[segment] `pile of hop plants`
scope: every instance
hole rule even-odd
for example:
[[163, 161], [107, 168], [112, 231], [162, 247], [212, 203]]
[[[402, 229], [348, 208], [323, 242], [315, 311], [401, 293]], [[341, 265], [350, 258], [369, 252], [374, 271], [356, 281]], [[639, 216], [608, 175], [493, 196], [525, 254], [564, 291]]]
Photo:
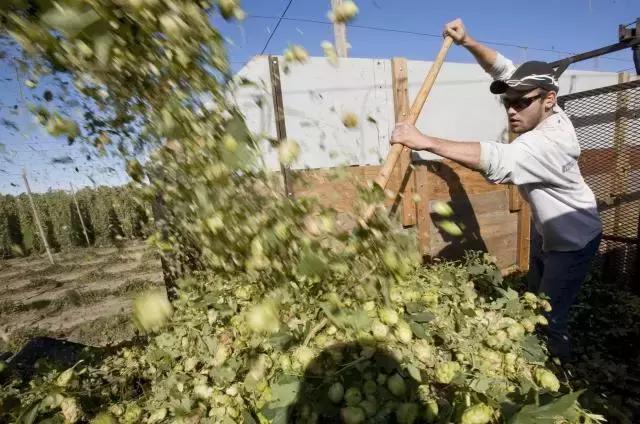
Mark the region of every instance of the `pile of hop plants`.
[[[160, 199], [165, 208], [152, 241], [185, 276], [178, 281], [175, 302], [169, 303], [164, 293], [149, 293], [134, 302], [134, 321], [148, 336], [148, 344], [124, 347], [98, 364], [80, 362], [70, 369], [45, 372], [29, 379], [9, 375], [0, 398], [2, 419], [10, 422], [177, 423], [456, 422], [464, 424], [509, 423], [590, 423], [601, 419], [584, 411], [577, 402], [579, 394], [568, 391], [545, 366], [546, 354], [533, 332], [546, 322], [542, 314], [549, 304], [533, 295], [500, 288], [499, 272], [486, 257], [472, 257], [467, 264], [443, 264], [421, 269], [414, 237], [381, 214], [347, 232], [337, 228], [334, 211], [304, 199], [293, 200], [283, 196], [278, 177], [267, 172], [260, 163], [256, 140], [248, 131], [240, 115], [226, 99], [233, 86], [221, 37], [209, 22], [215, 12], [230, 20], [244, 16], [236, 1], [138, 0], [71, 0], [24, 2], [15, 0], [1, 6], [7, 31], [22, 45], [31, 64], [30, 86], [34, 89], [52, 73], [66, 72], [91, 111], [86, 122], [72, 122], [63, 110], [37, 110], [44, 125], [54, 133], [115, 150], [128, 159], [130, 175], [141, 184], [146, 200]], [[284, 163], [295, 159], [298, 145], [291, 140], [276, 146]], [[382, 198], [377, 190], [362, 189], [359, 209]], [[136, 161], [139, 144], [155, 151], [147, 164]], [[101, 125], [110, 132], [94, 132]]]
[[[480, 296], [474, 286], [473, 277], [491, 275], [495, 268], [484, 260], [474, 259], [465, 266], [444, 264], [427, 269], [414, 268], [387, 249], [376, 259], [387, 266], [358, 270], [362, 263], [352, 258], [367, 254], [358, 247], [363, 240], [353, 237], [353, 252], [342, 256], [342, 264], [356, 266], [358, 278], [349, 269], [337, 270], [339, 263], [309, 267], [310, 257], [299, 258], [295, 277], [286, 284], [268, 289], [262, 282], [264, 276], [252, 278], [248, 274], [218, 275], [208, 273], [181, 280], [177, 299], [171, 307], [163, 294], [151, 293], [137, 300], [135, 307], [136, 323], [154, 334], [145, 347], [127, 348], [94, 367], [81, 364], [61, 373], [53, 372], [22, 387], [17, 380], [5, 391], [4, 403], [21, 399], [13, 417], [57, 417], [71, 423], [93, 418], [94, 422], [277, 422], [399, 422], [457, 422], [465, 424], [503, 422], [596, 422], [597, 417], [586, 414], [576, 403], [578, 393], [561, 394], [559, 380], [543, 365], [547, 357], [532, 330], [546, 321], [540, 313], [547, 303], [531, 294], [519, 297], [515, 291], [498, 289]], [[393, 278], [379, 278], [384, 269], [396, 270]]]

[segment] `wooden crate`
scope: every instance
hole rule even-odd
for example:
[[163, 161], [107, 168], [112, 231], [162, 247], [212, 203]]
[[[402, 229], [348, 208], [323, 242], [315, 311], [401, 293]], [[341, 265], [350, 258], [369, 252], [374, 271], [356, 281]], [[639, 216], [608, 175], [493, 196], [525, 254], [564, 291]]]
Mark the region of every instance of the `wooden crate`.
[[[389, 192], [396, 193], [386, 201], [387, 210], [409, 231], [417, 231], [421, 253], [426, 260], [439, 257], [454, 260], [463, 258], [467, 250], [483, 250], [497, 258], [498, 264], [503, 270], [517, 268], [524, 271], [528, 270], [530, 217], [528, 207], [520, 198], [516, 190], [507, 186], [491, 184], [480, 174], [448, 160], [441, 160], [412, 162], [409, 149], [404, 150], [387, 187]], [[345, 230], [355, 226], [358, 187], [368, 184], [376, 178], [381, 166], [349, 166], [339, 170], [342, 178], [335, 178], [337, 169], [282, 170], [290, 175], [294, 197], [313, 197], [322, 205], [336, 210], [338, 214], [338, 225]], [[392, 60], [394, 108], [396, 122], [401, 122], [407, 115], [409, 108], [407, 65], [406, 60], [399, 58]], [[441, 231], [436, 224], [438, 217], [431, 212], [435, 201], [449, 201], [456, 215], [451, 219], [463, 227], [463, 237], [452, 237]], [[278, 98], [279, 85], [273, 85], [274, 98]], [[280, 112], [278, 122], [284, 126], [284, 115]], [[418, 201], [414, 201], [414, 194], [418, 195]]]
[[[466, 250], [483, 250], [497, 257], [499, 266], [504, 269], [516, 266], [518, 262], [518, 226], [519, 212], [511, 212], [509, 205], [509, 186], [490, 184], [477, 172], [469, 170], [451, 161], [415, 162], [411, 178], [416, 193], [421, 197], [417, 204], [412, 201], [404, 204], [402, 195], [387, 200], [386, 205], [390, 214], [397, 217], [402, 222], [404, 205], [408, 204], [415, 208], [418, 227], [406, 226], [408, 231], [417, 230], [419, 234], [420, 246], [423, 256], [427, 259], [438, 257], [456, 260], [463, 257]], [[370, 183], [378, 173], [380, 166], [359, 166], [342, 169], [342, 178], [336, 180], [331, 177], [336, 171], [324, 169], [296, 171], [294, 177], [294, 195], [315, 198], [321, 205], [334, 208], [338, 213], [339, 224], [346, 230], [357, 224], [351, 219], [346, 219], [347, 215], [355, 213], [358, 187]], [[456, 215], [450, 218], [464, 227], [462, 237], [451, 237], [440, 231], [433, 221], [438, 218], [431, 213], [434, 201], [449, 201]], [[401, 182], [398, 173], [393, 174], [389, 187], [399, 187]]]

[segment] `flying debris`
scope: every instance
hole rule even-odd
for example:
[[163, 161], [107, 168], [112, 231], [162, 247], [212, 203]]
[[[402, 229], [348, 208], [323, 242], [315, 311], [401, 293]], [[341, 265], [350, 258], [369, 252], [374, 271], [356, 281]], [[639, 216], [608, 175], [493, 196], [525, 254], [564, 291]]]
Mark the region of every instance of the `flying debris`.
[[73, 163], [73, 159], [69, 156], [61, 156], [63, 157], [53, 158], [51, 161], [52, 164], [68, 164]]

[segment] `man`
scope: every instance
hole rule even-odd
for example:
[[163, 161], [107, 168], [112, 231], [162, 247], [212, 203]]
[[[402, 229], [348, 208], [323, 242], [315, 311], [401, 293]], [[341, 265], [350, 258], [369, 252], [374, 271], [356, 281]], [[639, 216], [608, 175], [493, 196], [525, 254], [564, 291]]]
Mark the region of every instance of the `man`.
[[489, 88], [492, 93], [501, 95], [508, 118], [510, 130], [519, 136], [510, 144], [487, 142], [457, 142], [423, 135], [413, 125], [401, 123], [396, 126], [391, 143], [400, 143], [412, 149], [429, 151], [482, 172], [490, 182], [517, 185], [521, 194], [531, 206], [534, 228], [532, 232], [532, 252], [529, 276], [529, 290], [549, 296], [552, 310], [548, 315], [549, 324], [547, 331], [551, 355], [565, 362], [570, 359], [568, 324], [569, 310], [587, 273], [591, 261], [598, 249], [602, 228], [593, 193], [584, 182], [577, 164], [580, 149], [572, 122], [555, 102], [559, 87], [550, 65], [543, 62], [526, 62], [516, 69], [513, 63], [495, 51], [481, 44], [468, 35], [461, 19], [446, 24], [444, 35], [452, 37], [455, 43], [469, 49], [482, 68], [495, 79]]

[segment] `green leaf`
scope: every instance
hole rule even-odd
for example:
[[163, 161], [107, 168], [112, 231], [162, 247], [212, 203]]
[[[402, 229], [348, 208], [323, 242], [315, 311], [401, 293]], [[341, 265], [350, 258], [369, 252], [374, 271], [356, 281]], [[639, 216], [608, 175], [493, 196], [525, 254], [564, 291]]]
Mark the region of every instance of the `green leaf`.
[[358, 310], [345, 312], [338, 309], [330, 303], [325, 302], [320, 305], [324, 313], [334, 324], [342, 328], [352, 328], [358, 330], [369, 330], [371, 326], [370, 319], [366, 311], [362, 310]]
[[510, 316], [514, 316], [518, 314], [522, 309], [522, 305], [518, 299], [511, 299], [506, 302], [504, 311], [506, 315]]
[[253, 417], [249, 412], [245, 411], [242, 412], [243, 422], [246, 424], [257, 424], [257, 423]]
[[269, 403], [269, 409], [280, 408], [290, 405], [295, 402], [297, 397], [298, 392], [300, 388], [300, 382], [297, 378], [296, 380], [290, 382], [282, 383], [277, 383], [271, 387], [273, 401]]
[[273, 408], [266, 408], [261, 411], [261, 416], [265, 419], [271, 424], [287, 424], [288, 406]]
[[522, 341], [523, 356], [528, 362], [532, 363], [536, 363], [543, 364], [547, 358], [545, 352], [542, 347], [538, 338], [534, 335], [527, 335]]
[[478, 275], [482, 274], [486, 272], [486, 267], [482, 265], [478, 264], [473, 264], [475, 265], [469, 265], [467, 268], [467, 272], [472, 275]]
[[322, 277], [329, 269], [325, 260], [320, 256], [311, 250], [307, 248], [302, 254], [297, 269], [299, 274], [306, 276], [310, 278], [317, 277]]
[[413, 364], [409, 364], [406, 368], [408, 373], [412, 378], [418, 382], [422, 381], [421, 375], [419, 369]]
[[432, 312], [428, 311], [424, 311], [424, 312], [417, 313], [409, 315], [410, 319], [416, 322], [421, 323], [427, 323], [435, 319], [437, 317]]
[[413, 321], [409, 321], [408, 323], [414, 335], [418, 338], [424, 339], [428, 339], [429, 338], [428, 334], [424, 328], [424, 326], [420, 324]]
[[17, 424], [33, 424], [37, 418], [40, 408], [40, 402], [38, 401], [32, 404], [27, 410], [26, 412], [21, 415], [18, 419]]
[[205, 343], [210, 354], [215, 355], [215, 354], [217, 350], [218, 343], [217, 343], [216, 339], [209, 335], [207, 335], [203, 337], [204, 343]]
[[226, 384], [230, 384], [234, 380], [236, 376], [236, 372], [228, 366], [224, 366], [226, 367], [221, 367], [213, 369], [210, 373], [210, 375], [217, 383], [221, 385]]
[[370, 319], [366, 311], [362, 310], [356, 310], [349, 314], [345, 314], [342, 320], [345, 326], [353, 328], [357, 330], [367, 330], [371, 327], [370, 323]]
[[471, 389], [479, 393], [485, 393], [489, 390], [490, 386], [490, 380], [486, 377], [482, 376], [478, 378], [473, 380], [470, 384]]
[[511, 418], [508, 424], [554, 424], [558, 417], [564, 417], [569, 419], [573, 415], [578, 415], [574, 410], [576, 403], [583, 390], [577, 392], [573, 392], [563, 396], [543, 406], [529, 405], [524, 406], [520, 411]]
[[416, 313], [420, 313], [426, 310], [426, 306], [420, 303], [414, 302], [410, 302], [405, 305], [405, 307], [408, 313], [412, 314]]
[[281, 327], [279, 331], [273, 335], [269, 337], [269, 343], [275, 347], [282, 349], [290, 342], [293, 338], [292, 334], [283, 327]]

